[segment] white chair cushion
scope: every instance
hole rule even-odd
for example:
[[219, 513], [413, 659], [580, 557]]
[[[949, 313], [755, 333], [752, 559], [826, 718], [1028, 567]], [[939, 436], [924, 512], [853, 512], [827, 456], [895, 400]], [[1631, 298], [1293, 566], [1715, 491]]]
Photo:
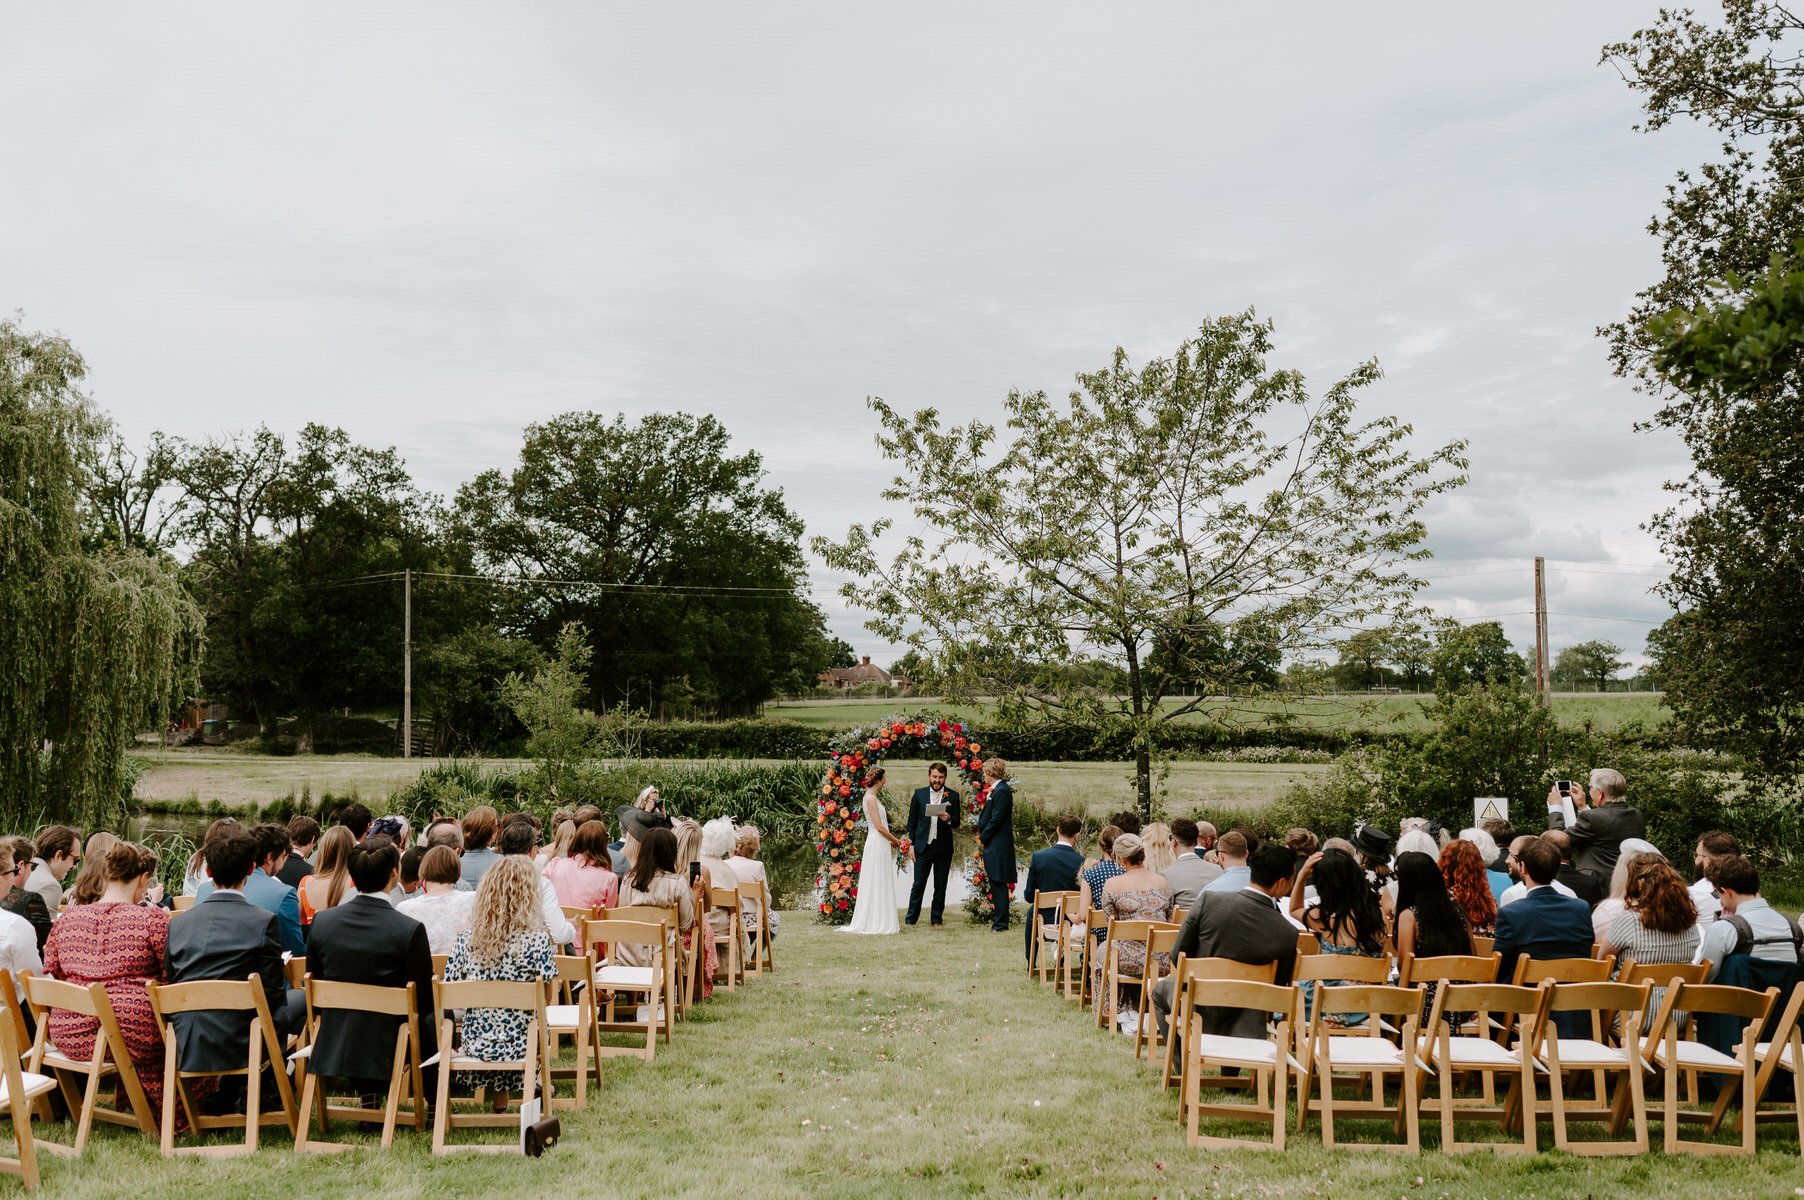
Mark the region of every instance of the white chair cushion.
[[309, 1059], [313, 1045], [309, 1044], [294, 1051], [288, 1057], [288, 1061], [293, 1062]]
[[[1628, 1058], [1626, 1050], [1608, 1046], [1592, 1039], [1558, 1038], [1557, 1045], [1559, 1058], [1562, 1068], [1572, 1069], [1627, 1066]], [[1545, 1056], [1536, 1061], [1545, 1068]]]
[[[1276, 1045], [1272, 1040], [1205, 1034], [1199, 1037], [1197, 1050], [1204, 1061], [1276, 1065]], [[1291, 1069], [1301, 1070], [1300, 1064], [1287, 1053], [1286, 1060]]]
[[[1449, 1051], [1454, 1069], [1481, 1068], [1510, 1068], [1518, 1065], [1519, 1059], [1503, 1046], [1487, 1038], [1464, 1036], [1457, 1036], [1449, 1038]], [[1436, 1038], [1431, 1044], [1433, 1054], [1438, 1055], [1440, 1051], [1440, 1042]]]
[[548, 1005], [545, 1010], [548, 1029], [558, 1031], [571, 1031], [579, 1028], [580, 1020], [581, 1006], [574, 1004], [566, 1005]]
[[[1678, 1065], [1682, 1068], [1721, 1072], [1740, 1072], [1743, 1066], [1737, 1059], [1696, 1041], [1680, 1040], [1677, 1044]], [[1652, 1061], [1665, 1066], [1665, 1042], [1663, 1038], [1649, 1037], [1642, 1040], [1643, 1053]]]
[[649, 967], [615, 966], [605, 966], [597, 969], [595, 973], [597, 987], [645, 988], [653, 986], [655, 982], [655, 970]]
[[[1789, 1041], [1781, 1047], [1779, 1059], [1780, 1065], [1785, 1069], [1794, 1073], [1798, 1072], [1798, 1066], [1794, 1061], [1792, 1045]], [[1772, 1043], [1760, 1043], [1755, 1047], [1756, 1062], [1764, 1063], [1772, 1054]]]
[[[56, 1087], [56, 1082], [52, 1077], [28, 1072], [22, 1072], [22, 1082], [25, 1099], [29, 1100], [46, 1093]], [[0, 1075], [0, 1107], [8, 1106], [12, 1102], [6, 1079]]]
[[1327, 1057], [1332, 1067], [1401, 1067], [1404, 1061], [1398, 1048], [1383, 1038], [1356, 1036], [1330, 1037], [1327, 1041]]

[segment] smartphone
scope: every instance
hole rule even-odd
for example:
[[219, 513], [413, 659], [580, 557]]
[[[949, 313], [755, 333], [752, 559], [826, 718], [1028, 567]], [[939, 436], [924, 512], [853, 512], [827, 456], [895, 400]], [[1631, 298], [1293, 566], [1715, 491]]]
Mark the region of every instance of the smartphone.
[[1555, 785], [1559, 793], [1564, 796], [1570, 795], [1572, 791], [1572, 783], [1568, 780], [1558, 780]]
[[702, 865], [697, 861], [689, 864], [689, 879], [692, 884], [699, 880], [701, 873]]

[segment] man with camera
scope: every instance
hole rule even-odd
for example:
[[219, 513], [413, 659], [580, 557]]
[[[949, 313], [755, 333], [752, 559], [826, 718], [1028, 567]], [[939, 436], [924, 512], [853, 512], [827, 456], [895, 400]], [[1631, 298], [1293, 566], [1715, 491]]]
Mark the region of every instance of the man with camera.
[[[1582, 791], [1569, 781], [1558, 781], [1548, 795], [1547, 830], [1564, 829], [1570, 841], [1573, 866], [1607, 883], [1618, 860], [1622, 841], [1629, 838], [1646, 838], [1646, 828], [1642, 813], [1626, 803], [1626, 780], [1618, 771], [1598, 767], [1590, 772], [1588, 789]], [[1576, 819], [1568, 826], [1564, 814], [1564, 802], [1567, 798], [1573, 803]]]

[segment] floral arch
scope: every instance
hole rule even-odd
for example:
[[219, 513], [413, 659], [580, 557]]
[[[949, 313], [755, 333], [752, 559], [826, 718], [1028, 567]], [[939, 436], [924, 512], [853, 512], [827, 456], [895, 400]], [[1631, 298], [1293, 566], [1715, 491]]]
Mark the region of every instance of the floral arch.
[[[867, 775], [888, 757], [943, 759], [966, 786], [966, 819], [974, 823], [989, 795], [983, 772], [983, 747], [964, 723], [921, 715], [886, 718], [871, 728], [854, 728], [832, 739], [830, 758], [817, 798], [818, 912], [821, 921], [835, 925], [849, 923], [855, 901], [866, 824], [861, 795]], [[982, 862], [976, 859], [971, 880], [972, 900], [967, 905], [974, 921], [990, 922], [992, 914]]]

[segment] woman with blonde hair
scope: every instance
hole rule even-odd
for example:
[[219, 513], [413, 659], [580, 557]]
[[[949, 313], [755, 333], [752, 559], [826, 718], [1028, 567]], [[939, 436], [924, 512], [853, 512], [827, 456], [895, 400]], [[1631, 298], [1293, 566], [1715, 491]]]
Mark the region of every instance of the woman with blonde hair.
[[[1124, 833], [1114, 840], [1113, 850], [1122, 872], [1105, 882], [1097, 907], [1115, 921], [1167, 921], [1171, 918], [1173, 900], [1169, 882], [1149, 867], [1147, 845], [1141, 835]], [[1153, 969], [1147, 970], [1145, 942], [1123, 942], [1117, 949], [1118, 965], [1124, 975], [1155, 978], [1169, 972], [1168, 956], [1158, 954]], [[1098, 943], [1098, 950], [1093, 956], [1093, 992], [1104, 1022], [1114, 1019], [1117, 999], [1105, 986], [1104, 973], [1107, 962], [1107, 940]], [[1123, 1032], [1132, 1032], [1134, 1014], [1122, 1013]]]
[[[692, 819], [684, 818], [672, 823], [677, 843], [676, 874], [689, 881], [694, 912], [708, 914], [712, 876], [701, 855], [702, 827]], [[699, 921], [687, 936], [692, 961], [698, 962], [697, 994], [704, 999], [713, 996], [713, 978], [718, 966], [718, 951], [713, 939], [713, 925]]]
[[298, 892], [302, 925], [310, 925], [316, 913], [334, 907], [357, 893], [351, 885], [349, 867], [350, 852], [357, 844], [357, 838], [347, 826], [335, 825], [320, 837], [315, 871], [304, 878]]
[[1176, 863], [1176, 853], [1172, 846], [1172, 834], [1168, 824], [1156, 822], [1145, 827], [1140, 835], [1145, 848], [1145, 869], [1159, 874]]
[[567, 817], [554, 823], [555, 835], [551, 845], [541, 850], [535, 858], [536, 865], [543, 871], [551, 861], [568, 856], [577, 830], [575, 823]]
[[[91, 835], [85, 845], [82, 863], [66, 901], [66, 907], [92, 903], [99, 899], [106, 887], [105, 867], [107, 853], [122, 840], [108, 831], [98, 831]], [[153, 889], [159, 894], [151, 898], [154, 904], [160, 897], [160, 884]]]
[[[504, 855], [486, 871], [476, 894], [471, 927], [459, 935], [446, 964], [445, 982], [465, 980], [542, 982], [549, 1001], [557, 974], [553, 945], [540, 910], [538, 873], [525, 855]], [[518, 1060], [525, 1057], [530, 1014], [520, 1010], [472, 1008], [464, 1013], [461, 1051], [468, 1057], [495, 1062]], [[503, 1111], [520, 1079], [518, 1071], [460, 1071], [454, 1081], [461, 1087], [488, 1089], [495, 1111]]]

